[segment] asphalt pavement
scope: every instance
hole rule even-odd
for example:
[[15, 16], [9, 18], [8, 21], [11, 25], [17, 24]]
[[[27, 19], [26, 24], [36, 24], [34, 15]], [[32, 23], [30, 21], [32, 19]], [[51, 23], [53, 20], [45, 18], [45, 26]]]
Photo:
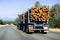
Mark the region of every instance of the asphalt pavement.
[[48, 34], [44, 34], [37, 32], [38, 33], [34, 32], [33, 34], [26, 34], [26, 33], [22, 31], [17, 29], [17, 27], [12, 25], [10, 25], [0, 28], [0, 40], [60, 40], [60, 33], [50, 32], [46, 33]]

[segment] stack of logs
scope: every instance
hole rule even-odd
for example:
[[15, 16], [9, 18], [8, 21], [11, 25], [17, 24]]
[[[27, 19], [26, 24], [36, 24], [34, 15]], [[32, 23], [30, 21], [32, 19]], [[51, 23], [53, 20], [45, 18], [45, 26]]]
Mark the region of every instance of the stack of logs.
[[49, 14], [49, 9], [46, 7], [36, 8], [38, 7], [33, 7], [31, 8], [30, 9], [30, 20], [33, 21], [48, 21], [50, 16], [49, 17], [50, 12]]

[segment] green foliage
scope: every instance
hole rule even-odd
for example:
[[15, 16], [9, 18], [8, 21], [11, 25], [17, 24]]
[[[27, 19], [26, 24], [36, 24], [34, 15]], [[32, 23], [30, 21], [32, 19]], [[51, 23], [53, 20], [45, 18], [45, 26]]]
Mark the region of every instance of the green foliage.
[[17, 25], [17, 22], [15, 21], [12, 23], [15, 25]]
[[35, 4], [35, 7], [40, 7], [40, 2], [38, 0]]
[[51, 15], [49, 22], [49, 26], [53, 28], [60, 28], [60, 4], [55, 4], [55, 6], [54, 4], [50, 10], [50, 17]]
[[16, 20], [12, 23], [15, 25], [19, 24], [17, 23], [18, 19], [19, 18], [16, 18]]
[[56, 19], [60, 18], [60, 14], [59, 16], [60, 10], [60, 4], [56, 4], [53, 6], [52, 7], [50, 12], [52, 13], [50, 14], [52, 18], [53, 17]]
[[3, 25], [7, 24], [1, 20], [0, 19], [0, 24]]
[[0, 20], [0, 24], [3, 24], [3, 22], [4, 21]]
[[49, 21], [49, 26], [53, 28], [55, 28], [56, 25], [58, 21], [54, 18], [51, 17]]

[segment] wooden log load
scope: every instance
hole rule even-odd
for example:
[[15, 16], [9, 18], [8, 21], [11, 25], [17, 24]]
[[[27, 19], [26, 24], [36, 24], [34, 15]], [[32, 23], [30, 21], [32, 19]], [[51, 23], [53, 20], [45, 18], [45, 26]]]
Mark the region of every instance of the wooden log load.
[[30, 20], [33, 21], [37, 21], [35, 22], [40, 21], [38, 22], [43, 21], [48, 21], [50, 17], [49, 15], [50, 15], [49, 9], [48, 8], [44, 6], [44, 7], [39, 8], [35, 7], [30, 8], [29, 12], [30, 10]]

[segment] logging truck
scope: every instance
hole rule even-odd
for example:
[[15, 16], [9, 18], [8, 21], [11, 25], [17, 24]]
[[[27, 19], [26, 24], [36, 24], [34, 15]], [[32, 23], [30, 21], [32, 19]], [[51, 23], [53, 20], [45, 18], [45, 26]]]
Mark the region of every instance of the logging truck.
[[35, 31], [39, 31], [45, 33], [47, 33], [49, 29], [48, 23], [49, 19], [49, 9], [47, 7], [43, 7], [39, 8], [34, 7], [32, 8], [31, 8], [27, 11], [24, 13], [20, 15], [18, 15], [17, 28], [18, 29], [23, 31], [27, 33], [33, 33]]

